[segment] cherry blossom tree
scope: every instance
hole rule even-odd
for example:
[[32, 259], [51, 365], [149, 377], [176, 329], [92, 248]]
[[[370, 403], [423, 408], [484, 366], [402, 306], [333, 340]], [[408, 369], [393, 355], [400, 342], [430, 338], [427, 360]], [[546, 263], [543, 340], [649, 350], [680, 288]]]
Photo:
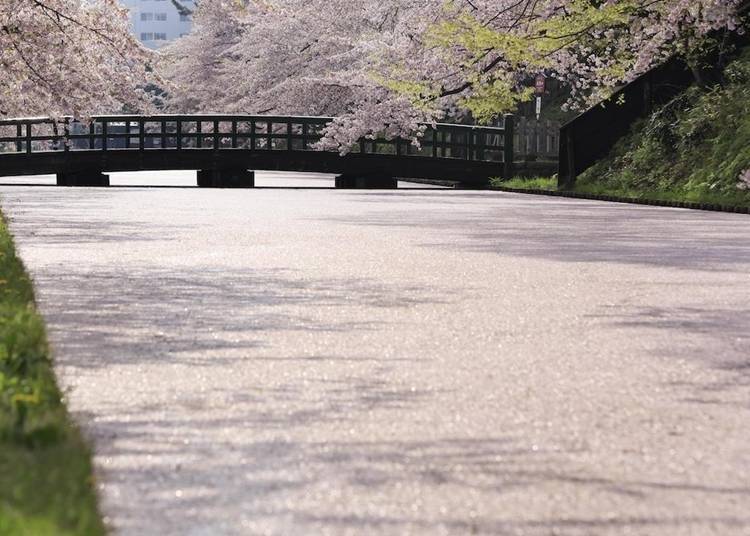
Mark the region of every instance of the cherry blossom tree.
[[573, 104], [581, 107], [593, 104], [608, 96], [617, 87], [632, 80], [673, 55], [682, 55], [695, 68], [713, 34], [718, 30], [741, 31], [737, 9], [743, 0], [564, 0], [500, 2], [489, 0], [453, 1], [443, 21], [430, 30], [429, 40], [455, 69], [456, 75], [449, 85], [428, 76], [431, 91], [436, 95], [463, 94], [462, 103], [481, 119], [487, 119], [507, 108], [512, 96], [519, 93], [517, 73], [531, 74], [542, 71], [567, 82], [573, 91]]
[[385, 132], [389, 135], [412, 135], [421, 120], [432, 120], [443, 113], [436, 107], [417, 110], [409, 97], [391, 89], [378, 76], [379, 56], [401, 46], [396, 42], [409, 33], [415, 35], [439, 20], [436, 16], [425, 18], [425, 13], [439, 13], [442, 0], [418, 0], [407, 3], [402, 0], [385, 0], [381, 2], [315, 1], [301, 0], [236, 2], [231, 0], [201, 2], [194, 15], [194, 31], [163, 51], [161, 67], [165, 75], [174, 85], [169, 105], [176, 111], [214, 111], [334, 116], [343, 116], [329, 131], [336, 134], [336, 139], [352, 141], [363, 135]]
[[127, 11], [118, 4], [117, 0], [0, 0], [0, 64], [2, 68], [0, 79], [0, 116], [26, 116], [41, 115], [57, 117], [64, 115], [84, 116], [101, 112], [111, 113], [125, 107], [133, 110], [148, 107], [148, 97], [143, 89], [153, 78], [147, 68], [149, 53], [130, 35]]
[[[239, 98], [238, 87], [242, 57], [233, 51], [246, 29], [245, 14], [236, 0], [214, 0], [210, 2], [198, 4], [199, 10], [194, 19], [193, 31], [178, 41], [176, 45], [168, 46], [161, 50], [158, 67], [170, 83], [169, 107], [175, 111], [186, 112], [220, 111], [225, 112], [239, 111], [231, 102]], [[173, 0], [180, 14], [194, 15], [192, 11], [179, 1]]]
[[514, 108], [531, 95], [526, 80], [540, 71], [569, 83], [574, 93], [574, 103], [583, 106], [599, 100], [672, 54], [690, 55], [701, 48], [710, 32], [738, 30], [737, 0], [451, 0], [364, 0], [356, 3], [345, 0], [204, 0], [195, 13], [195, 32], [164, 51], [164, 73], [177, 85], [169, 104], [176, 110], [226, 111], [337, 116], [327, 131], [326, 143], [345, 149], [359, 137], [384, 133], [388, 136], [419, 134], [418, 124], [468, 113], [484, 122]]

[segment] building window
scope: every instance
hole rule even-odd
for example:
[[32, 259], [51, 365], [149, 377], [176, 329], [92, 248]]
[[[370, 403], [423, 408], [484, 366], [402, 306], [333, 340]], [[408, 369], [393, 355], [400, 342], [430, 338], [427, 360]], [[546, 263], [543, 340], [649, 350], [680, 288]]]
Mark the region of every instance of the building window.
[[155, 20], [160, 21], [166, 21], [167, 19], [167, 14], [165, 13], [156, 13], [155, 16]]
[[155, 32], [154, 35], [154, 40], [157, 41], [166, 41], [167, 39], [167, 34], [162, 32]]
[[140, 40], [143, 41], [152, 41], [154, 38], [154, 34], [151, 32], [145, 32], [140, 34]]
[[180, 14], [180, 22], [189, 22], [191, 21], [190, 16], [191, 15], [185, 14]]
[[154, 17], [153, 13], [142, 12], [141, 14], [140, 12], [140, 20], [143, 21], [152, 21]]

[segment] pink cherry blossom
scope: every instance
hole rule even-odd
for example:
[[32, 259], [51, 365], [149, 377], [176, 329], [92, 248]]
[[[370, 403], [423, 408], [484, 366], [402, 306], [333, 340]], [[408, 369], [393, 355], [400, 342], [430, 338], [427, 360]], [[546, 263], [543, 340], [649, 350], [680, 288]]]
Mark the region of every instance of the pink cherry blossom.
[[117, 112], [125, 108], [133, 110], [147, 108], [149, 100], [144, 90], [145, 85], [154, 78], [146, 72], [150, 54], [130, 35], [127, 11], [115, 0], [0, 0], [0, 64], [2, 68], [0, 79], [0, 116], [66, 115], [71, 114], [82, 116], [100, 112]]
[[576, 0], [369, 0], [358, 2], [343, 0], [202, 0], [194, 16], [195, 31], [163, 52], [161, 66], [165, 75], [174, 83], [168, 104], [173, 111], [212, 111], [337, 116], [323, 143], [345, 150], [361, 136], [410, 134], [417, 142], [420, 123], [443, 119], [458, 120], [467, 114], [469, 103], [480, 102], [484, 118], [512, 110], [525, 93], [526, 81], [541, 71], [568, 84], [574, 94], [568, 106], [580, 108], [593, 104], [675, 53], [689, 56], [705, 35], [715, 30], [738, 30], [737, 0], [618, 0], [590, 4]]

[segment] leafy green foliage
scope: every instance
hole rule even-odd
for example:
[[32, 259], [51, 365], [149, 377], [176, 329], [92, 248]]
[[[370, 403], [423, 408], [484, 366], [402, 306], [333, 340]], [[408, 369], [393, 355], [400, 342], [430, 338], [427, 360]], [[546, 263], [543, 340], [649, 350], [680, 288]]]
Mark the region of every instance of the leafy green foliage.
[[576, 190], [592, 191], [602, 187], [608, 191], [667, 192], [687, 200], [726, 199], [741, 204], [750, 204], [750, 193], [738, 189], [738, 178], [742, 172], [750, 167], [750, 115], [746, 112], [750, 98], [750, 50], [726, 67], [724, 84], [709, 88], [692, 87], [645, 119], [635, 124], [628, 135], [618, 142], [607, 158], [601, 160], [577, 179]]
[[71, 425], [53, 375], [43, 322], [34, 306], [32, 286], [22, 264], [16, 255], [12, 240], [4, 222], [0, 220], [0, 535], [56, 536], [61, 535], [96, 535], [105, 533], [97, 510], [89, 452], [77, 429]]

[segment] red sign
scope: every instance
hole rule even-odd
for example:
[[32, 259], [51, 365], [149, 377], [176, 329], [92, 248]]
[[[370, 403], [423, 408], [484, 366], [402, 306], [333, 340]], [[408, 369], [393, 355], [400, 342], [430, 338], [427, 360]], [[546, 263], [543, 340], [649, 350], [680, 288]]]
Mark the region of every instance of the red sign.
[[538, 96], [544, 94], [546, 89], [545, 85], [546, 77], [542, 74], [537, 74], [535, 81], [535, 92]]

